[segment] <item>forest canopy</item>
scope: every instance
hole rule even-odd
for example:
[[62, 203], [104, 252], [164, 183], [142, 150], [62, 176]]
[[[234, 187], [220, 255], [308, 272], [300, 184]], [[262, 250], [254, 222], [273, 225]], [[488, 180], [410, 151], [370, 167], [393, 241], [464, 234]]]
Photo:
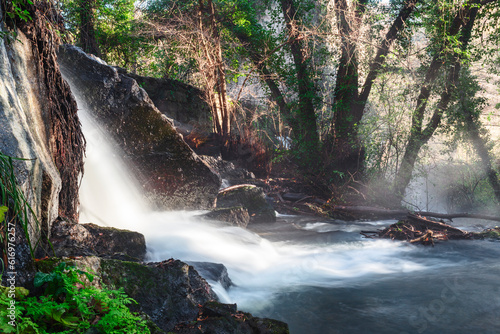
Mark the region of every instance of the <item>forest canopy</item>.
[[499, 2], [492, 0], [398, 0], [384, 1], [362, 0], [153, 0], [138, 2], [130, 0], [64, 0], [58, 3], [66, 22], [65, 38], [109, 63], [141, 75], [177, 80], [201, 88], [212, 111], [211, 129], [228, 156], [236, 143], [249, 142], [257, 149], [268, 152], [267, 164], [283, 161], [296, 167], [302, 176], [332, 194], [349, 187], [365, 195], [376, 189], [386, 203], [401, 203], [413, 182], [435, 169], [448, 176], [457, 175], [458, 182], [444, 189], [449, 206], [455, 209], [491, 204], [500, 203], [499, 160], [498, 134], [490, 131], [498, 126], [500, 58], [499, 50], [500, 22]]

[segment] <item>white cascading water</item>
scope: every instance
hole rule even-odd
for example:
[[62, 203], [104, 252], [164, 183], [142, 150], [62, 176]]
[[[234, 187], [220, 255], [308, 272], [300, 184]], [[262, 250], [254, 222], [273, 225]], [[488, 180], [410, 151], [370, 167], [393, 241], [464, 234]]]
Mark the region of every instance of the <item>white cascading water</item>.
[[[145, 235], [150, 262], [174, 258], [186, 261], [204, 261], [222, 263], [227, 267], [230, 278], [237, 285], [227, 291], [213, 283], [214, 289], [225, 302], [237, 303], [239, 307], [253, 312], [266, 307], [274, 295], [282, 290], [304, 286], [347, 286], [364, 277], [380, 274], [398, 273], [424, 269], [426, 266], [400, 255], [405, 253], [419, 251], [401, 243], [379, 240], [356, 240], [349, 242], [335, 242], [316, 244], [306, 244], [292, 241], [271, 242], [250, 231], [235, 227], [226, 227], [193, 218], [198, 212], [156, 212], [149, 210], [133, 177], [115, 153], [117, 149], [111, 144], [111, 140], [84, 111], [79, 111], [87, 144], [85, 171], [80, 191], [81, 211], [81, 221], [137, 231]], [[304, 232], [323, 232], [332, 230], [333, 224], [311, 223], [303, 227]]]

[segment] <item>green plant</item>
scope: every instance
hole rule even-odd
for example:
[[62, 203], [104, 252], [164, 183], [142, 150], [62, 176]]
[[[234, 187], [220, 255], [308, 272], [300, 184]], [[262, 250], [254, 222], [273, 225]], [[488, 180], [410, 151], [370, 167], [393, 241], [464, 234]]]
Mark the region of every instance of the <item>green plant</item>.
[[[31, 223], [36, 231], [39, 226], [39, 222], [33, 210], [29, 204], [23, 192], [20, 188], [18, 184], [14, 169], [13, 160], [23, 161], [27, 161], [28, 159], [13, 158], [0, 152], [0, 195], [1, 215], [4, 219], [0, 219], [0, 242], [3, 247], [3, 258], [6, 259], [6, 254], [8, 239], [8, 233], [18, 222], [21, 227], [25, 236], [30, 249], [31, 256], [34, 258], [34, 250], [41, 240], [30, 240], [29, 227]], [[8, 207], [10, 210], [6, 211]]]
[[[84, 333], [91, 328], [95, 328], [101, 333], [113, 334], [126, 333], [150, 333], [144, 320], [131, 312], [127, 306], [135, 301], [124, 293], [123, 289], [115, 290], [97, 288], [90, 285], [94, 280], [94, 276], [62, 261], [51, 273], [37, 273], [34, 282], [35, 288], [45, 288], [42, 295], [25, 298], [21, 296], [21, 300], [16, 303], [16, 329], [7, 323], [5, 311], [0, 310], [0, 328], [5, 333], [34, 333], [38, 334], [53, 333]], [[4, 293], [0, 298], [0, 305], [7, 305], [9, 301]]]

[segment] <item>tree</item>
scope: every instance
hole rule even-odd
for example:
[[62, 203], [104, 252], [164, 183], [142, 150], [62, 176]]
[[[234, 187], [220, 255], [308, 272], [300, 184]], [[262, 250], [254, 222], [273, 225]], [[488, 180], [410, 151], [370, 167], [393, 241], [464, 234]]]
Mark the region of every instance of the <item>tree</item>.
[[341, 41], [341, 53], [337, 72], [334, 92], [333, 115], [331, 129], [326, 138], [325, 149], [327, 155], [332, 156], [333, 162], [333, 168], [344, 174], [353, 174], [363, 168], [364, 162], [364, 150], [358, 138], [358, 131], [372, 87], [384, 64], [391, 47], [416, 7], [418, 0], [407, 0], [402, 3], [401, 8], [383, 38], [379, 43], [376, 54], [371, 63], [363, 85], [359, 87], [358, 58], [357, 52], [358, 42], [358, 36], [362, 19], [369, 1], [364, 0], [356, 1], [350, 6], [345, 0], [335, 1], [335, 9], [338, 29]]
[[[483, 1], [475, 0], [464, 4], [459, 7], [445, 32], [428, 68], [424, 78], [412, 117], [410, 133], [401, 165], [394, 181], [394, 192], [397, 198], [402, 199], [412, 176], [413, 169], [420, 149], [427, 143], [441, 123], [442, 118], [448, 107], [459, 78], [463, 58], [466, 53], [471, 37], [472, 30], [479, 10], [486, 4], [493, 1]], [[425, 113], [432, 91], [433, 86], [444, 64], [447, 75], [446, 79], [437, 104], [425, 127], [424, 126]]]
[[82, 48], [85, 52], [99, 56], [101, 55], [96, 37], [95, 26], [95, 14], [97, 5], [95, 0], [78, 0], [77, 4], [79, 20], [79, 43]]

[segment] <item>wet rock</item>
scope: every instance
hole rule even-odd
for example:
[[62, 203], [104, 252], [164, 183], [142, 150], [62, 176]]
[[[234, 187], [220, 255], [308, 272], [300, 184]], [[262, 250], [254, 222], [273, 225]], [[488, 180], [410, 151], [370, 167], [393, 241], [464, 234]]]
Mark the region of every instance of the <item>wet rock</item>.
[[280, 321], [264, 318], [258, 318], [254, 317], [249, 313], [238, 312], [236, 304], [223, 304], [215, 301], [211, 301], [206, 303], [200, 308], [198, 316], [190, 322], [186, 322], [178, 325], [174, 328], [173, 333], [184, 334], [206, 333], [225, 334], [285, 334], [289, 333], [288, 325]]
[[225, 208], [217, 208], [201, 216], [204, 218], [212, 219], [228, 223], [233, 226], [237, 226], [245, 229], [250, 221], [250, 217], [249, 213], [247, 209], [241, 206]]
[[275, 211], [271, 204], [266, 200], [266, 196], [262, 188], [248, 184], [244, 184], [227, 188], [220, 191], [217, 197], [216, 208], [221, 209], [219, 208], [243, 207], [247, 209], [250, 216], [250, 222], [257, 223], [275, 222], [276, 218]]
[[85, 108], [112, 136], [122, 150], [122, 158], [131, 165], [143, 187], [143, 191], [158, 208], [167, 209], [206, 209], [212, 207], [221, 183], [220, 177], [190, 149], [168, 120], [155, 106], [147, 94], [134, 79], [118, 73], [116, 69], [86, 54], [74, 46], [65, 45], [60, 47], [58, 54], [61, 71], [69, 83], [76, 96], [80, 108]]
[[61, 220], [54, 222], [51, 232], [51, 240], [56, 256], [60, 257], [96, 255], [97, 256], [114, 258], [131, 261], [140, 261], [144, 260], [146, 253], [145, 237], [141, 233], [108, 227], [104, 227], [93, 224], [77, 224]]
[[233, 284], [228, 274], [227, 269], [223, 264], [208, 262], [202, 262], [190, 261], [189, 264], [193, 266], [201, 276], [207, 280], [220, 283], [222, 287], [226, 290], [230, 288]]

